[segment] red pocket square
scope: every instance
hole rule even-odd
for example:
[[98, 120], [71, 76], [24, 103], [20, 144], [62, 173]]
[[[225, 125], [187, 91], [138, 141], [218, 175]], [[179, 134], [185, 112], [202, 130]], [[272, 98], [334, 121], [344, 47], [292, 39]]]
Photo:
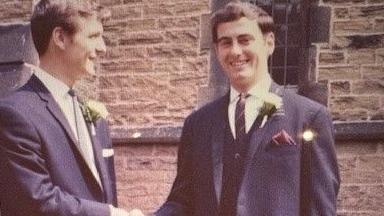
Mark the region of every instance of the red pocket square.
[[296, 144], [292, 138], [290, 136], [285, 130], [283, 130], [273, 136], [272, 138], [273, 142], [277, 145], [296, 145]]

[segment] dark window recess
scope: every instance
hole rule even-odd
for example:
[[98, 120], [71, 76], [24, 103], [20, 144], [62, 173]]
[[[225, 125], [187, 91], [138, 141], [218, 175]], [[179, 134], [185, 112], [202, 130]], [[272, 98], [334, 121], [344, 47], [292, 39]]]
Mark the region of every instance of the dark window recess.
[[299, 59], [300, 58], [301, 42], [302, 22], [300, 21], [302, 4], [300, 0], [251, 0], [250, 2], [261, 7], [273, 16], [276, 27], [275, 35], [276, 43], [276, 47], [274, 53], [269, 60], [270, 68], [270, 72], [273, 78], [278, 84], [285, 85], [298, 85], [299, 79], [298, 75], [301, 67]]

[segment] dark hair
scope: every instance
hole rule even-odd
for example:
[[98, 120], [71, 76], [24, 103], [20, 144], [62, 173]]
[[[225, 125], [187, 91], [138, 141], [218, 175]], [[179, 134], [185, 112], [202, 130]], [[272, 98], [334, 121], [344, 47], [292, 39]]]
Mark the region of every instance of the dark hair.
[[261, 8], [248, 2], [233, 1], [229, 3], [223, 8], [218, 10], [212, 15], [211, 19], [212, 39], [214, 43], [217, 43], [217, 29], [219, 24], [227, 22], [235, 21], [243, 17], [253, 20], [258, 24], [261, 31], [264, 34], [274, 31], [274, 25], [273, 18], [266, 12]]
[[76, 25], [75, 17], [87, 17], [95, 15], [101, 20], [102, 20], [109, 16], [109, 11], [103, 8], [91, 0], [41, 0], [35, 5], [31, 19], [31, 30], [33, 41], [39, 56], [43, 55], [46, 51], [54, 28], [60, 27], [69, 34], [71, 35], [77, 32], [80, 27]]

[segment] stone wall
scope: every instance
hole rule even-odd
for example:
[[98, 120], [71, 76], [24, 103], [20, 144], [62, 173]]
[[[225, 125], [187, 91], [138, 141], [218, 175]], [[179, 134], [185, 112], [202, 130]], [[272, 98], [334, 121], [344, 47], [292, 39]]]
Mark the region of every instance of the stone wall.
[[112, 10], [112, 18], [105, 23], [105, 37], [109, 50], [107, 55], [101, 63], [101, 71], [99, 79], [100, 100], [106, 102], [112, 115], [110, 119], [113, 129], [121, 129], [146, 128], [174, 126], [180, 126], [185, 116], [191, 112], [197, 103], [199, 90], [208, 84], [208, 52], [199, 50], [201, 18], [202, 14], [209, 13], [209, 1], [177, 0], [162, 0], [158, 1], [105, 1], [104, 5]]
[[384, 120], [384, 41], [384, 1], [376, 0], [347, 0], [343, 1], [335, 0], [323, 0], [322, 4], [331, 7], [332, 11], [331, 26], [331, 34], [330, 43], [320, 45], [319, 58], [318, 81], [328, 83], [330, 90], [330, 107], [335, 121], [371, 121]]
[[[84, 80], [78, 87], [84, 95], [101, 100], [106, 103], [111, 114], [109, 118], [115, 143], [118, 196], [120, 205], [125, 208], [142, 208], [148, 213], [152, 212], [165, 200], [175, 176], [177, 147], [177, 137], [184, 118], [207, 98], [203, 90], [210, 84], [209, 59], [209, 50], [201, 48], [203, 41], [202, 27], [206, 27], [203, 16], [211, 11], [210, 0], [100, 0], [101, 4], [111, 9], [113, 15], [105, 24], [105, 38], [108, 48], [107, 55], [101, 60], [97, 78]], [[331, 8], [330, 43], [315, 44], [316, 53], [311, 61], [315, 62], [316, 81], [327, 85], [329, 93], [329, 106], [335, 122], [378, 122], [384, 120], [384, 68], [384, 0], [320, 0], [317, 4]], [[339, 215], [347, 216], [368, 215], [384, 215], [384, 143], [380, 140], [340, 140], [336, 142], [342, 180], [342, 185], [338, 202]], [[31, 12], [32, 0], [0, 0], [0, 24], [28, 21]], [[142, 136], [138, 139], [129, 138]], [[167, 134], [172, 138], [167, 140]]]

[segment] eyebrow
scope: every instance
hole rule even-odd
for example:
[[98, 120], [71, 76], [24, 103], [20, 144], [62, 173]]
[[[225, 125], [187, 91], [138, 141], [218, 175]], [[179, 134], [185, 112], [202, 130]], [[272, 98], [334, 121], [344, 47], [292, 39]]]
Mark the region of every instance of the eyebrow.
[[[235, 37], [237, 38], [254, 38], [254, 36], [249, 34], [241, 34], [237, 36]], [[225, 40], [227, 40], [233, 38], [228, 36], [225, 36], [218, 38], [217, 42], [219, 42]]]
[[230, 37], [225, 36], [223, 37], [218, 38], [217, 42], [219, 43], [220, 42], [224, 40], [229, 40], [232, 38]]

